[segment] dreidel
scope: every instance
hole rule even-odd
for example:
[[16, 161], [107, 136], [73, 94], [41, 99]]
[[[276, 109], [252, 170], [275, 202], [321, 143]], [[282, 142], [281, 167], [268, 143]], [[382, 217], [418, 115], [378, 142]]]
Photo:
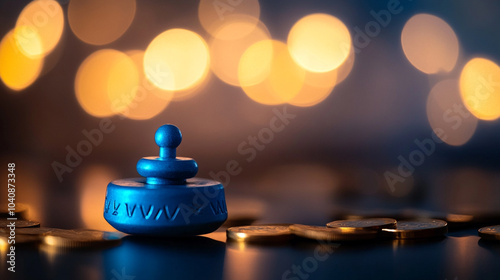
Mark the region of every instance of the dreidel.
[[137, 162], [137, 172], [144, 177], [114, 180], [108, 184], [106, 194], [104, 212], [104, 217], [108, 223], [118, 230], [129, 234], [163, 236], [180, 236], [206, 234], [214, 231], [222, 225], [227, 218], [227, 210], [223, 185], [219, 182], [212, 180], [194, 177], [199, 169], [195, 159], [176, 156], [176, 149], [183, 139], [180, 130], [174, 125], [168, 124], [160, 127], [155, 133], [155, 142], [160, 147], [159, 156], [144, 157]]

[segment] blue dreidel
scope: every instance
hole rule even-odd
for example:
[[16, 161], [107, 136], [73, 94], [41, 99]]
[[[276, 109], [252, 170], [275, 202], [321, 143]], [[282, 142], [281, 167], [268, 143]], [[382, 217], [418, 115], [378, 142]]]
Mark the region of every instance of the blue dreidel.
[[182, 137], [180, 130], [175, 125], [162, 125], [155, 134], [155, 141], [160, 148], [159, 157], [144, 157], [137, 162], [137, 171], [143, 178], [120, 179], [110, 182], [107, 187], [104, 211], [104, 218], [116, 229], [125, 233], [141, 235], [172, 236], [198, 235], [214, 231], [222, 225], [227, 218], [227, 211], [223, 186], [220, 182], [199, 178], [191, 178], [196, 175], [198, 168], [196, 161], [190, 158], [176, 157], [176, 148], [181, 143]]

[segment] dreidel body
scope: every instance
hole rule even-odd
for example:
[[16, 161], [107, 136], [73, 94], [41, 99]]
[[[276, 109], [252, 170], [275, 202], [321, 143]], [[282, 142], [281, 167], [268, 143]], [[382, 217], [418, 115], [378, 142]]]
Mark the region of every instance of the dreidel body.
[[104, 211], [104, 217], [108, 223], [118, 230], [126, 233], [139, 235], [176, 236], [197, 235], [213, 232], [222, 225], [227, 218], [227, 210], [223, 185], [219, 182], [213, 180], [198, 178], [193, 178], [198, 170], [197, 162], [190, 158], [176, 157], [176, 147], [180, 144], [182, 137], [179, 129], [172, 125], [162, 125], [155, 134], [155, 140], [160, 148], [160, 155], [156, 157], [144, 157], [137, 162], [137, 171], [143, 178], [120, 179], [110, 182], [107, 187]]

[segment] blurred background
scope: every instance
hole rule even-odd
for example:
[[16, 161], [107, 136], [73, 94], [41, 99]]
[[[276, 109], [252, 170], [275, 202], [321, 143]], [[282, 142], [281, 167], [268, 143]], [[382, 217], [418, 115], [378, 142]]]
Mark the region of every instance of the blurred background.
[[[181, 129], [184, 138], [176, 154], [194, 158], [200, 167], [197, 176], [221, 181], [225, 184], [230, 216], [251, 216], [267, 222], [305, 222], [322, 224], [340, 212], [421, 209], [467, 214], [500, 211], [499, 141], [500, 91], [500, 4], [496, 1], [413, 1], [409, 0], [353, 1], [321, 1], [219, 0], [215, 1], [115, 0], [47, 0], [25, 1], [0, 0], [0, 94], [2, 178], [7, 178], [7, 162], [16, 163], [17, 201], [30, 205], [30, 217], [52, 227], [110, 229], [102, 217], [106, 186], [111, 180], [138, 176], [134, 166], [141, 157], [159, 154], [153, 135], [161, 124], [172, 123]], [[7, 200], [7, 188], [0, 192], [1, 203]]]

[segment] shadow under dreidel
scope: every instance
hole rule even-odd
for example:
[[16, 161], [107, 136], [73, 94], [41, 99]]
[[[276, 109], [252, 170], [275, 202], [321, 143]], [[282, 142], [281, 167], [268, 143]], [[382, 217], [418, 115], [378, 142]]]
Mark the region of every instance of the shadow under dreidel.
[[104, 261], [104, 266], [106, 279], [116, 278], [116, 274], [120, 275], [124, 273], [129, 276], [133, 276], [143, 279], [218, 279], [222, 278], [224, 260], [226, 247], [224, 243], [203, 236], [181, 237], [171, 237], [167, 238], [144, 236], [135, 236], [131, 235], [123, 238], [122, 245], [105, 252]]

